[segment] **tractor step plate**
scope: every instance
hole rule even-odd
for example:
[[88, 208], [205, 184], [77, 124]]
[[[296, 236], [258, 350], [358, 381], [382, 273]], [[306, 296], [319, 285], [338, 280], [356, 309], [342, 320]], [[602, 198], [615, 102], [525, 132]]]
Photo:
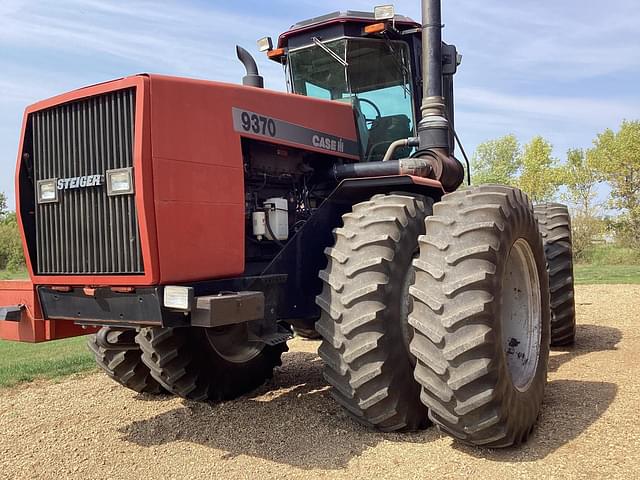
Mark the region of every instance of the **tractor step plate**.
[[285, 332], [280, 332], [262, 336], [258, 339], [262, 342], [270, 346], [274, 346], [285, 342], [294, 337], [289, 331]]
[[260, 319], [264, 318], [265, 308], [265, 297], [263, 292], [249, 291], [242, 291], [240, 292], [231, 292], [199, 297], [196, 298], [196, 309], [192, 312], [191, 321], [191, 326], [204, 327], [215, 327], [236, 324]]

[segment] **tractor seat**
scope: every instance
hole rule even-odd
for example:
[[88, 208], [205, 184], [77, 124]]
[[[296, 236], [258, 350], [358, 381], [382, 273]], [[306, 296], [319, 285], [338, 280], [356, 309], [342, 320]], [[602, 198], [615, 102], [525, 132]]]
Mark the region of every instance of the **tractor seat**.
[[[411, 137], [413, 133], [410, 127], [412, 121], [405, 115], [399, 114], [379, 118], [373, 124], [369, 130], [369, 136], [367, 150], [366, 161], [381, 161], [391, 143], [397, 140]], [[409, 154], [410, 149], [403, 148], [396, 150], [395, 158], [401, 158]]]

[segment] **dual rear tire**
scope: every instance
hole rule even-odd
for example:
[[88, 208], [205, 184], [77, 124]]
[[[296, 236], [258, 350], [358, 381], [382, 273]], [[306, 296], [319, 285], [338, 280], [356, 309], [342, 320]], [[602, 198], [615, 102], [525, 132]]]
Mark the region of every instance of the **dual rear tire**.
[[415, 332], [410, 351], [418, 358], [414, 377], [422, 386], [421, 399], [429, 408], [429, 417], [441, 430], [466, 443], [490, 447], [506, 447], [525, 441], [533, 429], [541, 407], [546, 381], [550, 328], [549, 291], [544, 250], [531, 203], [520, 190], [496, 186], [482, 186], [446, 195], [434, 208], [434, 215], [427, 219], [426, 235], [420, 239], [420, 257], [415, 261], [416, 282], [410, 291], [415, 305], [409, 321]]
[[344, 227], [335, 230], [336, 244], [327, 250], [328, 266], [320, 275], [325, 285], [317, 300], [324, 313], [315, 327], [324, 339], [318, 352], [325, 363], [325, 379], [331, 384], [333, 397], [359, 422], [383, 430], [411, 430], [424, 427], [430, 418], [440, 429], [466, 443], [499, 448], [520, 443], [530, 435], [541, 407], [546, 379], [550, 329], [549, 290], [544, 250], [532, 205], [520, 190], [497, 186], [481, 186], [444, 196], [433, 208], [430, 200], [408, 194], [380, 195], [358, 205], [343, 217]]
[[543, 241], [548, 268], [551, 312], [551, 346], [564, 346], [571, 345], [575, 342], [576, 324], [574, 290], [573, 259], [570, 216], [567, 206], [557, 203], [543, 203], [533, 207], [538, 222]]
[[431, 212], [432, 199], [400, 194], [374, 196], [371, 200], [355, 205], [352, 212], [343, 215], [343, 226], [334, 230], [335, 244], [326, 250], [328, 265], [320, 274], [323, 284], [323, 290], [316, 300], [323, 312], [315, 328], [324, 338], [318, 352], [325, 364], [324, 377], [332, 387], [332, 396], [357, 422], [383, 431], [412, 430], [424, 427], [428, 423], [426, 407], [419, 400], [419, 386], [413, 379], [414, 362], [408, 351], [410, 333], [407, 322], [409, 307], [408, 287], [413, 280], [412, 259], [418, 248], [417, 238], [424, 232], [424, 220]]

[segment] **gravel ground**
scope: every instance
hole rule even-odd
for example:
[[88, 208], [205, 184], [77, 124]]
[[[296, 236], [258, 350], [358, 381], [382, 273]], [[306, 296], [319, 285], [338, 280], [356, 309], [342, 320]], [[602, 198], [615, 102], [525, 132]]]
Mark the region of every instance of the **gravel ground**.
[[578, 344], [574, 349], [553, 352], [545, 402], [538, 429], [526, 446], [494, 452], [461, 446], [432, 428], [416, 434], [382, 434], [367, 430], [347, 418], [330, 397], [321, 375], [321, 365], [315, 353], [318, 343], [295, 339], [275, 380], [252, 395], [232, 402], [214, 405], [193, 403], [170, 397], [155, 398], [133, 394], [100, 374], [71, 377], [59, 383], [42, 382], [0, 392], [0, 477], [4, 479], [23, 478], [133, 479], [174, 478], [441, 478], [640, 478], [640, 429], [637, 418], [640, 405], [640, 334], [638, 330], [640, 286], [578, 286]]

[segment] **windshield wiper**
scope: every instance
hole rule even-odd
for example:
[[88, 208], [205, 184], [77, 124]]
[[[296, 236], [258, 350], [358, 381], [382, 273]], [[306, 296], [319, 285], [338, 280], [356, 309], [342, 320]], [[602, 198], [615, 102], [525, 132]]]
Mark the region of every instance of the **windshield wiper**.
[[[391, 53], [393, 61], [401, 74], [403, 79], [403, 85], [402, 85], [405, 95], [411, 97], [411, 92], [407, 85], [410, 72], [405, 63], [406, 58], [401, 52], [397, 52], [394, 48], [391, 40], [386, 33], [384, 37], [385, 44]], [[398, 60], [399, 55], [402, 61]]]
[[316, 37], [312, 37], [312, 41], [313, 41], [315, 45], [319, 47], [329, 55], [337, 61], [344, 67], [348, 67], [348, 62], [340, 57], [339, 55], [328, 48], [321, 40]]

